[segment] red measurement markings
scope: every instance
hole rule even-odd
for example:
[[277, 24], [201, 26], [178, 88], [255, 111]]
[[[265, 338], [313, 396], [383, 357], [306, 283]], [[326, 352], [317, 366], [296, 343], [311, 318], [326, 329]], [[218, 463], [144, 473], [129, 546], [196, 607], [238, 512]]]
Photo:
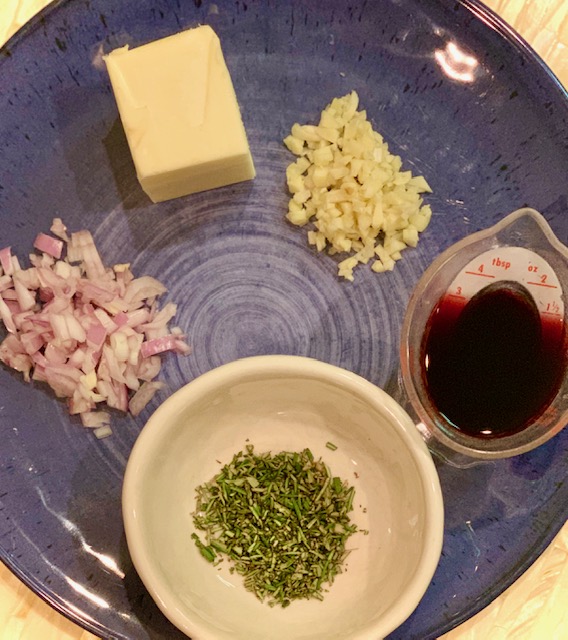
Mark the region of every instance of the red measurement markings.
[[493, 275], [483, 273], [479, 272], [467, 271], [465, 273], [469, 275], [482, 276], [480, 277], [490, 278], [492, 279], [496, 277]]
[[540, 282], [527, 282], [528, 285], [532, 285], [544, 287], [549, 288], [556, 289], [559, 288], [555, 285], [548, 284]]
[[449, 293], [449, 297], [461, 300], [465, 300], [467, 299], [463, 294], [462, 296], [463, 289], [461, 286], [457, 286], [454, 293]]
[[562, 318], [563, 313], [561, 316], [559, 303], [555, 301], [547, 303], [545, 310], [542, 311], [543, 315], [545, 315]]

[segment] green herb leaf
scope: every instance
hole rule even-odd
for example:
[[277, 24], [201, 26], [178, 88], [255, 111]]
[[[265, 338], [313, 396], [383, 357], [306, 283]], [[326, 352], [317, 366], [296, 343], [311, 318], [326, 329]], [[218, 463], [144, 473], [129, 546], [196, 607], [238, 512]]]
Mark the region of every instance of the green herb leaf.
[[[316, 461], [311, 451], [255, 454], [253, 445], [247, 444], [212, 480], [196, 488], [196, 509], [192, 516], [196, 529], [204, 532], [206, 544], [195, 533], [191, 535], [204, 558], [210, 562], [218, 562], [217, 553], [227, 557], [231, 560], [231, 572], [235, 571], [244, 577], [244, 585], [262, 601], [266, 600], [270, 606], [279, 605], [286, 608], [295, 599], [323, 598], [324, 586], [332, 583], [348, 553], [345, 548], [346, 540], [357, 531], [356, 525], [351, 524], [349, 516], [353, 504], [354, 488], [338, 477], [333, 477], [329, 469], [321, 459]], [[336, 450], [334, 443], [327, 443], [328, 448]]]

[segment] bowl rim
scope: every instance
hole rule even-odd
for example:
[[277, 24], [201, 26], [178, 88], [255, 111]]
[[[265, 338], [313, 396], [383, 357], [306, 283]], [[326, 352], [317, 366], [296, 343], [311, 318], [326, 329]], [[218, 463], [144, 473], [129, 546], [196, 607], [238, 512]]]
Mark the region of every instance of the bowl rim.
[[122, 512], [127, 545], [134, 566], [140, 578], [161, 611], [175, 626], [195, 640], [218, 640], [214, 633], [181, 610], [171, 601], [170, 591], [148, 555], [138, 523], [143, 504], [140, 493], [137, 489], [154, 446], [164, 439], [173, 425], [168, 424], [168, 420], [194, 399], [215, 388], [261, 375], [267, 376], [298, 375], [339, 385], [358, 396], [380, 412], [388, 416], [405, 443], [420, 476], [425, 507], [424, 545], [418, 564], [404, 595], [373, 625], [352, 636], [352, 640], [374, 640], [387, 635], [400, 626], [415, 610], [431, 582], [441, 555], [444, 531], [444, 515], [443, 498], [438, 474], [432, 457], [414, 422], [405, 410], [385, 391], [357, 374], [332, 364], [325, 363], [306, 356], [280, 355], [262, 355], [243, 358], [219, 366], [197, 377], [177, 390], [154, 411], [140, 432], [127, 461], [122, 490]]

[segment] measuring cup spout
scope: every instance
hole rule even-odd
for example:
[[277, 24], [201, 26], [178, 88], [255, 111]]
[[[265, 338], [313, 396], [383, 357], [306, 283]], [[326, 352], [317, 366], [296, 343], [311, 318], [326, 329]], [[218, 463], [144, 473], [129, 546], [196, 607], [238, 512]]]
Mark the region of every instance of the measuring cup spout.
[[491, 228], [481, 233], [493, 233], [499, 243], [514, 246], [525, 246], [537, 252], [549, 252], [549, 257], [557, 256], [557, 265], [564, 266], [564, 270], [568, 269], [568, 247], [560, 241], [542, 214], [531, 208], [522, 208], [508, 215]]

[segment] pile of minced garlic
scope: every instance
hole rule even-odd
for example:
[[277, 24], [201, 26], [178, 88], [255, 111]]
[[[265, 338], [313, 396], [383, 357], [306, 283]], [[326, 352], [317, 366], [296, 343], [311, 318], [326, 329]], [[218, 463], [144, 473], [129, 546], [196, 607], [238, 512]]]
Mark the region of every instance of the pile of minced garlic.
[[308, 232], [308, 241], [320, 251], [327, 248], [328, 254], [347, 253], [351, 255], [338, 263], [338, 275], [353, 281], [353, 269], [360, 263], [366, 264], [372, 261], [372, 270], [376, 272], [392, 271], [404, 248], [417, 246], [419, 235], [427, 226], [431, 217], [430, 205], [424, 205], [420, 194], [432, 191], [423, 176], [413, 177], [411, 171], [401, 171], [401, 158], [391, 154], [381, 135], [374, 131], [364, 111], [357, 111], [359, 99], [355, 91], [341, 98], [336, 98], [323, 110], [318, 126], [294, 124], [290, 135], [284, 139], [285, 146], [299, 158], [288, 166], [286, 173], [288, 188], [292, 196], [286, 218], [293, 224], [301, 226], [313, 219], [314, 228]]

